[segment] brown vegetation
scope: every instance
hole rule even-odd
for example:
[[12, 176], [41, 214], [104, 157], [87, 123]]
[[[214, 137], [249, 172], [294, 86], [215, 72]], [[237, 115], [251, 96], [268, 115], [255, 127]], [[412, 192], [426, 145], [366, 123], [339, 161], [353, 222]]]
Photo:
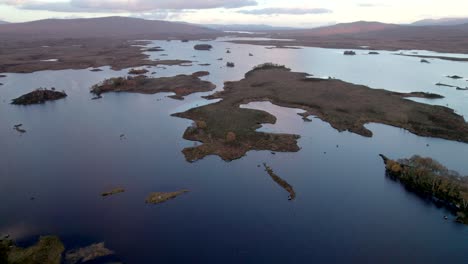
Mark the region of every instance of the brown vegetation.
[[171, 192], [156, 192], [152, 193], [147, 197], [146, 202], [147, 203], [153, 204], [157, 204], [165, 202], [171, 199], [173, 199], [185, 193], [190, 192], [187, 190], [179, 190], [181, 191]]
[[[204, 106], [191, 109], [183, 113], [173, 114], [179, 117], [206, 122], [207, 128], [189, 127], [184, 134], [185, 139], [202, 142], [200, 146], [186, 148], [182, 151], [188, 161], [194, 161], [209, 155], [217, 155], [226, 161], [242, 157], [248, 150], [298, 151], [297, 141], [298, 135], [264, 133], [256, 131], [262, 123], [275, 123], [275, 117], [263, 111], [239, 108], [240, 105], [255, 101], [268, 101], [280, 106], [304, 109], [307, 115], [314, 115], [330, 124], [339, 131], [350, 131], [366, 137], [372, 136], [372, 132], [363, 126], [368, 123], [375, 122], [407, 129], [414, 134], [468, 142], [468, 126], [462, 116], [455, 114], [453, 110], [445, 107], [424, 104], [404, 99], [409, 96], [417, 96], [432, 97], [433, 95], [411, 93], [407, 94], [397, 93], [344, 82], [340, 80], [310, 78], [309, 74], [292, 72], [285, 67], [272, 64], [262, 65], [247, 73], [244, 79], [236, 82], [226, 82], [223, 90], [207, 98], [212, 99], [222, 98], [222, 101]], [[235, 144], [226, 142], [226, 134], [233, 131], [236, 135]]]
[[90, 91], [97, 95], [109, 92], [130, 92], [148, 94], [153, 94], [163, 92], [171, 92], [176, 93], [171, 98], [182, 100], [184, 96], [197, 92], [204, 92], [213, 90], [216, 86], [210, 82], [206, 81], [203, 81], [197, 77], [190, 75], [179, 75], [171, 77], [150, 78], [142, 75], [134, 77], [129, 76], [125, 77], [111, 78], [93, 86]]
[[421, 157], [416, 155], [408, 159], [392, 160], [381, 154], [381, 156], [386, 166], [386, 172], [392, 179], [397, 180], [410, 190], [426, 198], [429, 198], [435, 202], [440, 203], [455, 211], [457, 215], [457, 221], [468, 225], [468, 177], [462, 177], [457, 172], [449, 170], [444, 166], [438, 162], [430, 158]]

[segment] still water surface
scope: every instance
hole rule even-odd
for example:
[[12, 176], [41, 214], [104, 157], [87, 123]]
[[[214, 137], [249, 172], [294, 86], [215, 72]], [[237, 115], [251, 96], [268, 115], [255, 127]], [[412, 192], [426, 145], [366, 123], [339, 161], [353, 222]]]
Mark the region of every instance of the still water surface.
[[[439, 139], [418, 137], [404, 130], [378, 124], [367, 125], [375, 137], [367, 138], [347, 132], [340, 133], [315, 117], [311, 123], [303, 122], [296, 110], [279, 107], [267, 102], [251, 103], [242, 107], [266, 110], [279, 118], [277, 124], [262, 126], [261, 131], [301, 134], [300, 152], [272, 154], [268, 151], [252, 151], [240, 160], [225, 162], [214, 155], [192, 164], [186, 162], [180, 150], [196, 143], [183, 140], [182, 134], [192, 121], [171, 117], [170, 114], [212, 102], [202, 99], [207, 93], [194, 94], [181, 101], [166, 98], [167, 94], [146, 95], [136, 94], [105, 94], [101, 100], [90, 100], [89, 87], [106, 78], [125, 75], [128, 70], [114, 71], [102, 66], [103, 72], [81, 70], [45, 71], [28, 74], [9, 74], [0, 80], [0, 129], [0, 234], [9, 234], [21, 243], [26, 244], [36, 239], [38, 235], [53, 234], [61, 236], [68, 249], [102, 241], [125, 263], [263, 263], [333, 263], [417, 263], [468, 263], [468, 228], [443, 219], [449, 212], [422, 200], [385, 176], [383, 164], [378, 154], [383, 153], [393, 158], [407, 157], [416, 154], [432, 157], [463, 174], [468, 174], [468, 145]], [[195, 61], [192, 66], [150, 67], [157, 77], [207, 70], [212, 74], [204, 78], [216, 84], [220, 91], [224, 81], [238, 80], [255, 65], [266, 62], [282, 63], [296, 71], [307, 72], [318, 77], [332, 77], [358, 84], [400, 92], [423, 91], [443, 94], [445, 99], [424, 102], [450, 106], [463, 115], [468, 115], [468, 92], [434, 85], [439, 82], [466, 87], [467, 80], [450, 80], [445, 75], [468, 76], [465, 63], [432, 59], [430, 64], [421, 64], [418, 58], [397, 56], [383, 50], [378, 56], [365, 55], [366, 51], [358, 51], [358, 56], [344, 57], [341, 50], [315, 48], [291, 49], [266, 49], [262, 46], [242, 45], [212, 40], [213, 51], [193, 51], [193, 43], [154, 41], [150, 46], [162, 46], [166, 51], [151, 53], [151, 59], [187, 59]], [[22, 107], [10, 105], [9, 100], [39, 87], [51, 87], [68, 92], [66, 99], [39, 105]], [[149, 192], [178, 190], [184, 188], [192, 192], [163, 204], [152, 206], [143, 203]], [[294, 188], [298, 198], [288, 202], [288, 193], [279, 187], [258, 164], [265, 162]], [[126, 193], [102, 199], [100, 193], [116, 187], [125, 187]], [[28, 133], [20, 135], [12, 127], [21, 122]], [[227, 60], [236, 63], [236, 68], [225, 68]], [[125, 134], [126, 140], [119, 140], [119, 134]]]

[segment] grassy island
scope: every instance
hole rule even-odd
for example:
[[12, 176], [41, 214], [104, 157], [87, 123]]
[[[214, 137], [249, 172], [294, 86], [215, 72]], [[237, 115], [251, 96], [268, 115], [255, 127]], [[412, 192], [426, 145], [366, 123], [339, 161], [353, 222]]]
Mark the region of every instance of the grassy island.
[[148, 94], [153, 94], [163, 92], [171, 92], [176, 93], [171, 98], [182, 100], [184, 96], [197, 92], [204, 92], [213, 90], [216, 86], [210, 82], [201, 80], [199, 77], [192, 75], [180, 75], [169, 77], [152, 78], [141, 75], [133, 77], [132, 76], [112, 78], [107, 79], [100, 83], [95, 85], [91, 88], [91, 93], [98, 95], [109, 92], [130, 92]]
[[[305, 73], [292, 72], [284, 66], [272, 64], [263, 64], [246, 73], [244, 79], [234, 82], [226, 82], [223, 90], [206, 98], [211, 99], [223, 99], [219, 102], [191, 109], [185, 112], [173, 114], [176, 116], [193, 120], [194, 124], [185, 131], [184, 138], [189, 140], [203, 142], [198, 146], [182, 150], [188, 161], [195, 161], [209, 155], [217, 155], [228, 161], [242, 157], [248, 150], [266, 150], [288, 152], [298, 151], [297, 135], [265, 133], [256, 131], [263, 123], [276, 123], [276, 118], [267, 112], [240, 108], [240, 105], [256, 101], [269, 101], [279, 106], [304, 109], [306, 113], [302, 116], [314, 115], [326, 122], [339, 131], [348, 131], [371, 138], [372, 132], [363, 126], [372, 122], [403, 128], [419, 136], [435, 137], [464, 142], [468, 142], [468, 126], [463, 117], [446, 107], [423, 104], [405, 99], [408, 97], [441, 98], [437, 95], [418, 92], [414, 93], [398, 93], [354, 84], [335, 79], [325, 79], [313, 78]], [[229, 133], [235, 134], [234, 140], [227, 137]]]
[[62, 91], [58, 91], [40, 88], [28, 93], [23, 95], [17, 98], [12, 100], [12, 104], [19, 105], [24, 105], [39, 104], [44, 103], [47, 101], [52, 101], [61, 99], [67, 97], [66, 93]]

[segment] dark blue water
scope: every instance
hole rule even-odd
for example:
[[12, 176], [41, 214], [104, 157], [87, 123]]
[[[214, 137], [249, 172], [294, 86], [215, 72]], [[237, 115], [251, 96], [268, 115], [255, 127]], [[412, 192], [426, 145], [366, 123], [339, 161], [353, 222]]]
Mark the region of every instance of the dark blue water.
[[[4, 85], [0, 89], [0, 234], [10, 234], [15, 239], [24, 243], [35, 240], [40, 235], [52, 234], [60, 236], [69, 248], [102, 241], [125, 263], [259, 263], [264, 262], [281, 263], [427, 263], [468, 263], [468, 228], [455, 223], [447, 210], [435, 206], [406, 191], [401, 185], [385, 177], [384, 166], [378, 154], [383, 153], [392, 158], [408, 157], [414, 154], [432, 157], [463, 174], [468, 174], [468, 145], [444, 140], [418, 137], [401, 129], [375, 124], [367, 125], [375, 133], [372, 139], [346, 132], [340, 133], [318, 119], [310, 123], [303, 122], [293, 109], [286, 109], [266, 103], [254, 103], [247, 106], [266, 110], [278, 116], [277, 125], [267, 125], [261, 130], [301, 134], [299, 153], [250, 152], [242, 159], [227, 163], [214, 156], [188, 164], [180, 150], [197, 143], [182, 140], [182, 134], [192, 121], [176, 118], [169, 115], [209, 102], [194, 94], [182, 101], [166, 98], [167, 94], [148, 95], [132, 94], [105, 94], [102, 100], [90, 101], [89, 87], [105, 78], [124, 75], [126, 71], [114, 72], [105, 67], [103, 73], [84, 70], [49, 71], [26, 74], [10, 74], [0, 80]], [[418, 59], [391, 55], [343, 57], [338, 50], [317, 49], [285, 50], [268, 50], [262, 47], [215, 42], [212, 52], [193, 51], [193, 43], [154, 42], [165, 49], [170, 58], [198, 60], [192, 67], [151, 68], [160, 77], [209, 69], [211, 75], [204, 78], [217, 84], [219, 91], [223, 82], [240, 79], [247, 70], [259, 63], [270, 61], [286, 64], [295, 70], [308, 72], [318, 76], [332, 76], [348, 81], [396, 91], [429, 91], [444, 94], [447, 98], [434, 103], [453, 106], [461, 114], [468, 114], [465, 101], [468, 93], [434, 86], [436, 82], [454, 83], [444, 75], [463, 75], [466, 66], [461, 63], [435, 60], [429, 65], [421, 65]], [[9, 105], [11, 99], [40, 86], [65, 90], [69, 96], [65, 99], [40, 105], [24, 107]], [[190, 189], [189, 193], [163, 204], [148, 205], [143, 202], [150, 192], [179, 190]], [[288, 202], [288, 193], [279, 187], [258, 164], [265, 162], [294, 188], [298, 198]], [[125, 193], [103, 199], [99, 193], [117, 187], [125, 187]], [[28, 132], [21, 135], [12, 128], [20, 122]], [[237, 64], [233, 70], [224, 67], [227, 60]], [[225, 47], [231, 47], [232, 54], [225, 54]], [[197, 63], [212, 63], [207, 68]], [[119, 134], [125, 134], [126, 140], [120, 140]], [[153, 53], [152, 59], [160, 57], [158, 53]], [[442, 218], [449, 214], [449, 222]]]

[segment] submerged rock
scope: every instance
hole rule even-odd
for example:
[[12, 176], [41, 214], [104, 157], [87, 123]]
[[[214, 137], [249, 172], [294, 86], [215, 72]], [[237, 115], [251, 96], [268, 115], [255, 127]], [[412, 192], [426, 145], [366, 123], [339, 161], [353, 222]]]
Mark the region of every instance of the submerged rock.
[[149, 195], [144, 202], [152, 204], [157, 204], [165, 202], [171, 199], [173, 199], [185, 193], [189, 192], [189, 190], [179, 190], [181, 191], [171, 192], [154, 192]]
[[23, 105], [40, 104], [45, 102], [48, 101], [58, 100], [67, 97], [67, 93], [63, 92], [45, 89], [40, 88], [34, 91], [21, 96], [17, 98], [12, 100], [12, 104], [19, 105]]
[[16, 124], [18, 125], [14, 125], [14, 129], [20, 133], [26, 133], [26, 130], [25, 130], [21, 128], [23, 125], [24, 124]]

